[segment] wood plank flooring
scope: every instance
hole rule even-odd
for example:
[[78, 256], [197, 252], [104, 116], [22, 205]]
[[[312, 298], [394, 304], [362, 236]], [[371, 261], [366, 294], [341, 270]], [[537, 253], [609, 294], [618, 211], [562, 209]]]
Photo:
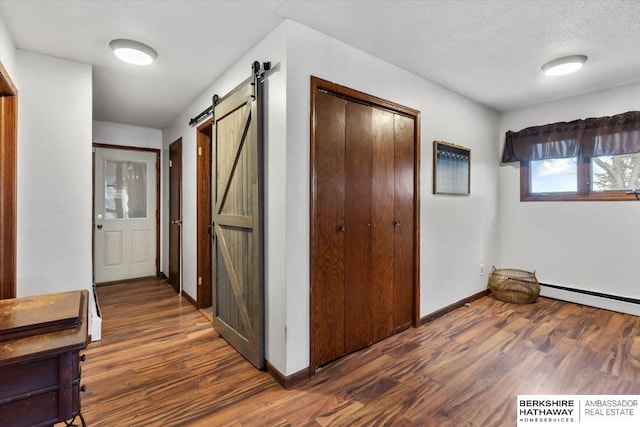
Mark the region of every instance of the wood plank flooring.
[[485, 297], [419, 328], [413, 328], [330, 364], [311, 379], [289, 390], [282, 389], [267, 373], [256, 370], [217, 335], [207, 320], [188, 302], [174, 293], [169, 285], [159, 280], [146, 280], [97, 288], [103, 316], [102, 341], [89, 344], [82, 368], [82, 381], [88, 388], [82, 396], [82, 411], [88, 426], [355, 426], [367, 425], [418, 426], [511, 426], [516, 424], [516, 394], [640, 394], [640, 318], [543, 298], [533, 305], [513, 305]]

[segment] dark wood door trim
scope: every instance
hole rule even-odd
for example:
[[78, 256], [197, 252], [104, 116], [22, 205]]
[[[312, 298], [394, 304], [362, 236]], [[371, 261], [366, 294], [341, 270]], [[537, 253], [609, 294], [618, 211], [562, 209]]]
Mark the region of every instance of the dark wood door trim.
[[[137, 147], [108, 144], [93, 142], [92, 147], [97, 148], [122, 150], [137, 151], [152, 152], [156, 154], [156, 277], [161, 277], [160, 264], [160, 211], [161, 189], [161, 169], [160, 165], [161, 159], [161, 150], [157, 149], [142, 147]], [[95, 179], [92, 179], [92, 189], [93, 193], [92, 198], [92, 230], [95, 230]], [[95, 173], [95, 158], [94, 161], [92, 173], [92, 177]], [[94, 251], [94, 244], [92, 240], [92, 252]], [[92, 253], [92, 262], [94, 262], [94, 254]], [[92, 265], [92, 275], [94, 270]]]
[[178, 138], [177, 140], [170, 144], [169, 149], [169, 220], [169, 263], [168, 280], [177, 294], [181, 291], [181, 262], [182, 242], [181, 223], [175, 223], [176, 220], [182, 220], [182, 138]]
[[346, 100], [371, 106], [398, 114], [413, 119], [414, 126], [413, 133], [414, 137], [413, 142], [413, 221], [413, 290], [412, 325], [417, 328], [420, 324], [420, 232], [419, 178], [420, 172], [420, 112], [411, 108], [315, 77], [311, 75], [310, 94], [311, 107], [310, 114], [310, 146], [311, 169], [310, 174], [310, 338], [310, 372], [313, 376], [318, 365], [315, 359], [314, 326], [315, 318], [318, 314], [315, 310], [314, 294], [313, 290], [317, 279], [314, 265], [314, 249], [320, 234], [315, 221], [318, 213], [317, 190], [315, 134], [316, 126], [316, 112], [317, 94], [321, 92], [327, 93]]
[[212, 244], [209, 232], [209, 226], [212, 220], [211, 207], [211, 185], [212, 171], [211, 152], [212, 130], [212, 119], [210, 118], [197, 127], [196, 143], [197, 147], [197, 250], [197, 308], [206, 308], [212, 305], [212, 267], [211, 262]]
[[16, 298], [17, 276], [17, 165], [18, 91], [4, 66], [0, 62], [0, 233], [1, 237], [0, 242], [0, 299]]

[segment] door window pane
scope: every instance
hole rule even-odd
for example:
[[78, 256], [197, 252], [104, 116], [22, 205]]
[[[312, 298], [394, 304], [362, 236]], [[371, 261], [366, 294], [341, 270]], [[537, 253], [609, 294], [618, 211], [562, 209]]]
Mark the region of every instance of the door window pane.
[[147, 165], [143, 162], [105, 160], [105, 210], [104, 215], [105, 219], [119, 219], [146, 218], [147, 196], [146, 188], [147, 172]]
[[640, 189], [640, 153], [605, 156], [596, 157], [592, 158], [591, 178], [592, 190], [596, 192], [635, 189]]
[[577, 158], [562, 158], [560, 159], [550, 159], [534, 161], [530, 161], [530, 168], [531, 174], [530, 179], [531, 189], [531, 193], [571, 192], [577, 192]]

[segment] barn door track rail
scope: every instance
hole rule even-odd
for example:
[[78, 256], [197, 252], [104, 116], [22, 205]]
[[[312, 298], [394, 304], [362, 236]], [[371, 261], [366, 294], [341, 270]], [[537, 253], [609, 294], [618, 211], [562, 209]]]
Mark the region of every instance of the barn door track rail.
[[[260, 80], [265, 78], [269, 71], [272, 71], [271, 62], [263, 62], [261, 65], [259, 61], [254, 61], [252, 65], [252, 75], [250, 78], [254, 80], [253, 87], [254, 85], [254, 94], [253, 96], [255, 100], [255, 82], [260, 79]], [[207, 117], [213, 113], [214, 106], [221, 100], [218, 95], [214, 95], [212, 105], [208, 107], [200, 113], [195, 117], [190, 119], [188, 125], [192, 126], [196, 124], [204, 118]], [[228, 96], [229, 94], [225, 95]]]

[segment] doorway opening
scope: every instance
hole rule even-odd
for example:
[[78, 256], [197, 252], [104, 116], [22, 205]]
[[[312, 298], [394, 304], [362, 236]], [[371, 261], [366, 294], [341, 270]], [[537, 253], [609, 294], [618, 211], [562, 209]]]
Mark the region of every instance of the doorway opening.
[[16, 298], [17, 271], [17, 155], [17, 107], [18, 91], [1, 62], [0, 64], [0, 171], [0, 226], [0, 265], [0, 299]]
[[169, 270], [168, 281], [176, 293], [180, 294], [182, 290], [182, 270], [181, 266], [182, 262], [182, 138], [180, 138], [169, 145]]
[[160, 251], [160, 149], [154, 149], [93, 143], [93, 280], [98, 285], [116, 283], [146, 277], [160, 277], [159, 255]]
[[211, 201], [211, 188], [212, 166], [211, 148], [212, 136], [212, 119], [210, 118], [197, 127], [196, 143], [197, 147], [197, 308], [202, 310], [205, 317], [211, 320], [213, 316], [212, 295], [212, 246], [210, 225], [212, 220]]

